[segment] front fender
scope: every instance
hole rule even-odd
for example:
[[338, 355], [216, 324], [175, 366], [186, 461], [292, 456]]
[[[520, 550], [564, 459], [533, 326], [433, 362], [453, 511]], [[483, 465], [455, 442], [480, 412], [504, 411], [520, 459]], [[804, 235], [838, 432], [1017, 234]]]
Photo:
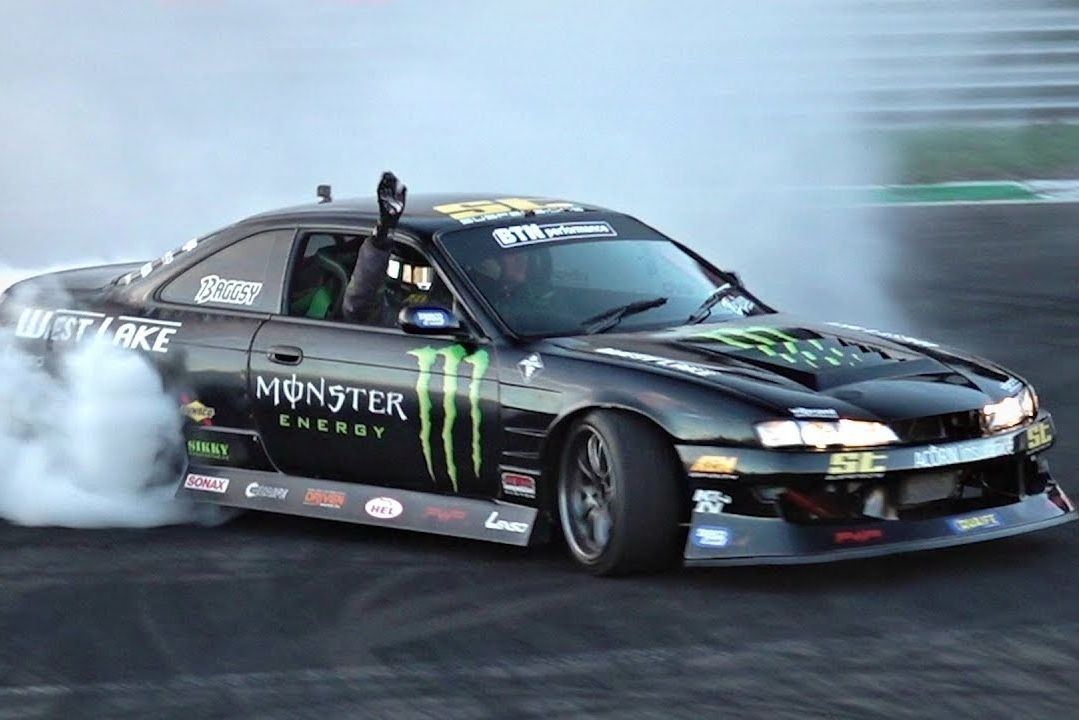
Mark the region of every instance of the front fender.
[[709, 444], [733, 446], [756, 446], [757, 442], [751, 426], [767, 411], [723, 392], [723, 388], [703, 387], [689, 381], [636, 371], [625, 371], [619, 368], [606, 368], [603, 379], [564, 398], [548, 427], [548, 442], [556, 429], [590, 409], [601, 408], [617, 409], [638, 414], [659, 427], [676, 442], [688, 444]]

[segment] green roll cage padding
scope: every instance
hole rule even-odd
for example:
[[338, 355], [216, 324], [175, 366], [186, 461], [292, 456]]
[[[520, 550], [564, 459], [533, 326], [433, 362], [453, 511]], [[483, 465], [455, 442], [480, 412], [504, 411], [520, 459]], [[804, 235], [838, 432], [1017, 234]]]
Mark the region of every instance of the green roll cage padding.
[[304, 314], [306, 317], [316, 319], [325, 319], [333, 304], [334, 300], [331, 291], [323, 285], [310, 294], [307, 308]]

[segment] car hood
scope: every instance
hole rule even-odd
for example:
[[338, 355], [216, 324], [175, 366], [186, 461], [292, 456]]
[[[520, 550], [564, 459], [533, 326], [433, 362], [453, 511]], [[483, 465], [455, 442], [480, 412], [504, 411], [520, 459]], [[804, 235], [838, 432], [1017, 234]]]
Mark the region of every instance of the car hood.
[[640, 368], [720, 388], [750, 403], [788, 415], [794, 409], [833, 410], [845, 417], [887, 420], [933, 416], [975, 409], [1017, 390], [1017, 379], [996, 365], [924, 340], [845, 324], [807, 322], [791, 315], [771, 314], [712, 324], [686, 326], [661, 331], [595, 335], [560, 339], [554, 343], [577, 357]]

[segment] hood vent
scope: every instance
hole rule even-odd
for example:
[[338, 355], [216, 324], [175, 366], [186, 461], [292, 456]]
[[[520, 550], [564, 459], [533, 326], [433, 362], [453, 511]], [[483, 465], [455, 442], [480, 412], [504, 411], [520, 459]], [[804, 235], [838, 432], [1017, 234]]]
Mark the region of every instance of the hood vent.
[[[703, 349], [779, 373], [807, 387], [819, 389], [877, 377], [923, 372], [928, 369], [919, 366], [931, 364], [933, 370], [941, 369], [935, 361], [896, 349], [887, 349], [799, 328], [753, 327], [720, 328], [684, 335], [679, 340], [699, 350]], [[897, 366], [910, 363], [901, 368]]]
[[782, 329], [767, 327], [716, 329], [690, 335], [685, 338], [695, 343], [712, 342], [722, 345], [724, 353], [747, 359], [760, 359], [813, 369], [823, 369], [843, 367], [857, 367], [913, 359], [914, 356], [906, 356], [832, 336], [823, 335], [804, 329]]

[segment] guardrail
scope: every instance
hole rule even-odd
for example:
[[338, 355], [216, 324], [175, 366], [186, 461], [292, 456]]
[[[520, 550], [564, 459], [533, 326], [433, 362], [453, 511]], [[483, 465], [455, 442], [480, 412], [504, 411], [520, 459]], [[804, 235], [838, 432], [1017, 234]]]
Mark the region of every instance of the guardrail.
[[1009, 125], [1037, 122], [1079, 122], [1079, 3], [1074, 0], [981, 0], [977, 2], [954, 2], [950, 0], [872, 0], [845, 6], [844, 19], [851, 21], [848, 29], [840, 30], [840, 38], [847, 32], [852, 54], [844, 101], [838, 107], [865, 125], [885, 126], [960, 124]]

